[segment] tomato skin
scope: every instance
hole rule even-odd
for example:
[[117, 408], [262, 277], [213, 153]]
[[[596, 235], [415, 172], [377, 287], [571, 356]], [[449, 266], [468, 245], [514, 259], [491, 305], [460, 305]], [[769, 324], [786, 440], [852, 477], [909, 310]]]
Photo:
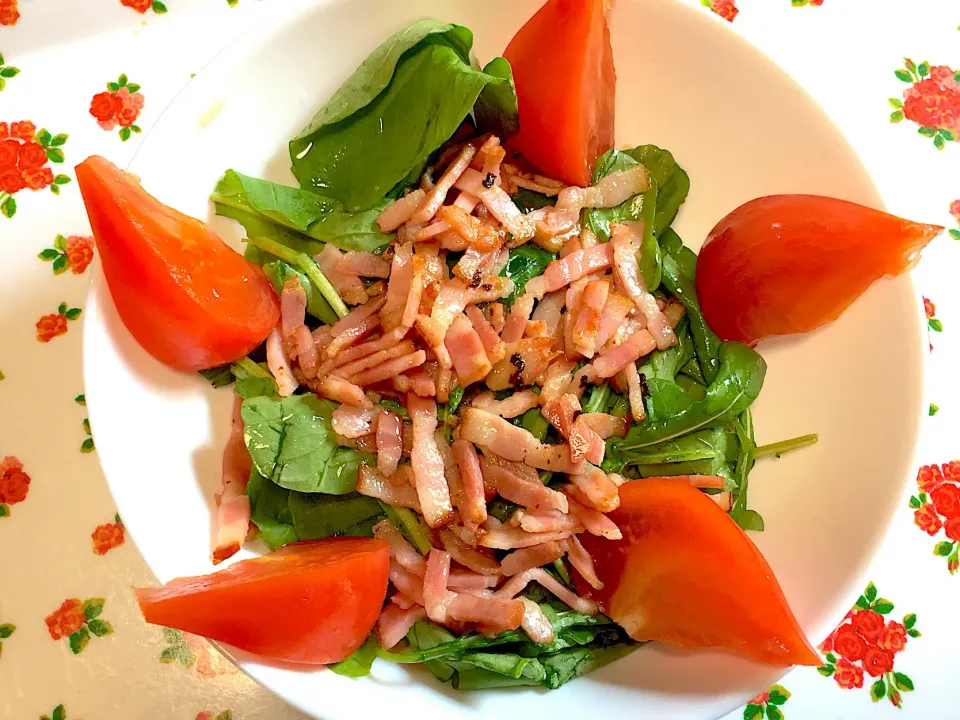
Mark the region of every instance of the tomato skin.
[[897, 275], [908, 269], [918, 254], [943, 228], [916, 223], [843, 200], [809, 195], [776, 195], [752, 200], [730, 213], [713, 228], [698, 256], [696, 283], [702, 310], [710, 326], [722, 339], [754, 344], [766, 337], [807, 332], [837, 319], [873, 282], [887, 275]]
[[[657, 640], [682, 648], [723, 647], [762, 662], [779, 665], [820, 665], [820, 660], [802, 632], [769, 566], [752, 541], [714, 501], [688, 483], [671, 477], [629, 481], [620, 487], [620, 507], [608, 515], [623, 532], [623, 540], [613, 541], [586, 534], [578, 536], [594, 560], [604, 590], [592, 592], [606, 614], [623, 626], [636, 641]], [[577, 577], [577, 589], [583, 594], [591, 588]]]
[[177, 370], [192, 371], [227, 364], [245, 356], [263, 341], [279, 320], [279, 301], [263, 271], [229, 247], [202, 223], [160, 203], [142, 189], [138, 180], [101, 157], [93, 156], [77, 166], [76, 173], [110, 292], [122, 321], [140, 345], [156, 359]]
[[510, 144], [545, 174], [570, 184], [585, 186], [591, 185], [592, 167], [596, 157], [614, 147], [614, 125], [615, 72], [605, 10], [609, 0], [550, 0], [523, 26], [511, 41], [504, 53], [513, 70], [519, 104], [520, 131]]
[[219, 572], [203, 576], [178, 578], [159, 588], [136, 590], [139, 606], [147, 622], [194, 633], [275, 660], [311, 665], [339, 662], [356, 650], [367, 638], [380, 613], [386, 595], [389, 561], [388, 544], [379, 539], [339, 537], [290, 545], [262, 557], [240, 561]]

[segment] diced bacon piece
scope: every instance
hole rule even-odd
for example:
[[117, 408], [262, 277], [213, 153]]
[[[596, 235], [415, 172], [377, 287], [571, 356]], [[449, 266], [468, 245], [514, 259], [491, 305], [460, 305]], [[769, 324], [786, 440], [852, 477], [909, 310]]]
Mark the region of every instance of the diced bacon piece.
[[584, 459], [595, 465], [602, 463], [605, 452], [605, 444], [600, 436], [578, 419], [573, 424], [568, 440], [570, 446], [571, 458], [575, 460]]
[[444, 475], [449, 491], [452, 505], [459, 509], [464, 503], [464, 491], [459, 468], [442, 429], [438, 427], [434, 434], [434, 438], [444, 466]]
[[576, 350], [585, 357], [592, 358], [596, 351], [602, 313], [607, 301], [610, 285], [606, 280], [596, 280], [587, 283], [582, 296], [572, 334], [573, 345]]
[[300, 368], [306, 378], [311, 379], [315, 378], [319, 363], [317, 349], [313, 336], [308, 328], [304, 325], [301, 325], [293, 331], [293, 336], [297, 353], [297, 360]]
[[578, 519], [588, 533], [612, 540], [618, 540], [622, 538], [622, 533], [614, 522], [605, 515], [580, 503], [568, 494], [569, 512]]
[[468, 246], [467, 242], [457, 233], [451, 229], [447, 229], [440, 233], [437, 237], [440, 247], [446, 250], [458, 252], [466, 250]]
[[388, 574], [390, 582], [396, 587], [398, 591], [408, 597], [416, 603], [424, 606], [423, 579], [411, 573], [404, 568], [395, 560], [391, 560]]
[[[350, 311], [346, 316], [338, 320], [330, 329], [331, 338], [335, 338], [346, 333], [353, 331], [365, 321], [379, 311], [385, 304], [386, 298], [381, 296], [377, 298], [372, 299]], [[341, 345], [332, 352], [327, 353], [327, 357], [333, 357], [347, 345]]]
[[505, 557], [501, 564], [504, 575], [511, 576], [519, 574], [529, 569], [546, 565], [551, 563], [563, 556], [565, 549], [562, 545], [554, 540], [537, 545], [516, 550]]
[[486, 318], [481, 310], [474, 305], [470, 305], [464, 310], [484, 346], [487, 356], [491, 363], [496, 363], [503, 359], [506, 352], [505, 345], [494, 328]]
[[446, 604], [452, 594], [448, 592], [447, 585], [450, 572], [451, 555], [446, 552], [432, 547], [427, 557], [425, 574], [423, 580], [423, 587], [424, 605], [427, 611], [427, 615], [433, 622], [444, 623], [447, 618]]
[[575, 531], [570, 530], [540, 533], [529, 533], [521, 529], [510, 527], [505, 525], [485, 533], [480, 541], [480, 545], [494, 549], [505, 550], [527, 548], [549, 542], [562, 540], [572, 535]]
[[459, 439], [454, 441], [451, 450], [458, 466], [464, 495], [463, 503], [457, 506], [461, 514], [465, 520], [478, 525], [485, 521], [487, 517], [484, 489], [483, 477], [479, 458], [472, 444], [465, 440]]
[[526, 217], [517, 207], [511, 198], [501, 187], [495, 185], [476, 195], [489, 211], [513, 236], [513, 244], [520, 244], [534, 237], [535, 230], [533, 222]]
[[463, 238], [469, 246], [479, 253], [489, 253], [499, 249], [505, 242], [506, 238], [504, 233], [493, 226], [472, 215], [467, 211], [456, 205], [441, 207], [437, 217]]
[[581, 250], [583, 246], [582, 245], [579, 238], [575, 237], [567, 241], [561, 249], [558, 254], [561, 259], [572, 253]]
[[373, 404], [366, 396], [361, 387], [340, 377], [329, 375], [322, 379], [317, 387], [320, 394], [327, 398], [344, 404], [362, 408], [370, 408]]
[[392, 378], [393, 385], [395, 389], [402, 393], [412, 392], [421, 397], [436, 397], [437, 393], [437, 389], [435, 383], [424, 370], [422, 366], [408, 373], [399, 375]]
[[479, 623], [502, 630], [518, 628], [523, 620], [524, 608], [523, 604], [518, 600], [481, 597], [464, 593], [460, 593], [448, 601], [447, 610], [450, 617], [459, 621]]
[[332, 339], [325, 351], [328, 358], [334, 358], [345, 349], [354, 345], [372, 333], [380, 324], [380, 318], [376, 316], [371, 316], [362, 320], [357, 324], [346, 330]]
[[361, 494], [379, 499], [390, 505], [409, 508], [420, 512], [420, 502], [416, 490], [409, 485], [396, 486], [389, 482], [376, 469], [362, 464], [359, 469], [356, 491]]
[[564, 392], [571, 393], [577, 396], [578, 398], [582, 396], [587, 385], [592, 384], [596, 384], [599, 378], [592, 363], [583, 366], [573, 374], [573, 377]]
[[581, 244], [581, 247], [586, 248], [593, 247], [598, 244], [598, 240], [594, 232], [588, 227], [584, 226], [581, 230], [580, 240]]
[[404, 310], [411, 287], [413, 275], [413, 250], [412, 243], [399, 243], [394, 246], [394, 252], [388, 284], [385, 303], [380, 312], [383, 328], [390, 330], [401, 325]]
[[250, 501], [245, 491], [251, 468], [252, 462], [244, 441], [244, 427], [241, 414], [242, 398], [235, 396], [232, 416], [231, 433], [225, 446], [222, 458], [222, 478], [221, 493], [216, 495], [217, 510], [215, 526], [216, 532], [216, 541], [212, 557], [215, 565], [236, 553], [245, 540], [249, 530], [250, 516]]
[[524, 335], [527, 323], [533, 310], [536, 299], [533, 295], [528, 294], [524, 294], [515, 301], [501, 333], [501, 338], [503, 342], [509, 345], [518, 342]]
[[501, 416], [505, 418], [514, 418], [539, 405], [539, 396], [531, 390], [521, 390], [501, 401], [497, 400], [491, 391], [483, 391], [471, 401], [471, 405], [478, 408]]
[[422, 225], [430, 221], [443, 204], [449, 191], [467, 168], [476, 153], [476, 148], [469, 144], [463, 146], [458, 156], [448, 167], [441, 177], [426, 195], [423, 201], [409, 219], [411, 223]]
[[452, 570], [449, 575], [448, 582], [448, 587], [454, 591], [463, 590], [479, 590], [495, 588], [499, 581], [499, 576], [483, 575], [467, 571]]
[[582, 524], [572, 515], [556, 510], [527, 510], [522, 512], [522, 516], [519, 521], [519, 527], [528, 533], [546, 533], [572, 531]]
[[640, 378], [635, 362], [629, 362], [622, 371], [626, 374], [629, 402], [632, 416], [635, 422], [640, 423], [646, 419], [646, 413], [643, 398], [642, 387]]
[[672, 328], [675, 328], [679, 323], [685, 313], [685, 306], [681, 303], [672, 298], [671, 298], [662, 312], [665, 317]]
[[574, 282], [567, 288], [565, 300], [567, 311], [563, 317], [562, 334], [564, 351], [568, 360], [574, 360], [582, 357], [575, 342], [574, 333], [577, 320], [580, 313], [583, 293], [589, 280], [584, 278]]
[[434, 433], [438, 424], [436, 403], [431, 399], [420, 398], [411, 394], [406, 397], [406, 405], [412, 421], [413, 433], [413, 447], [411, 451], [411, 462], [413, 467], [417, 492], [424, 518], [431, 528], [442, 526], [449, 522], [453, 513], [443, 460], [437, 445]]
[[401, 593], [395, 592], [390, 599], [390, 602], [397, 605], [400, 609], [408, 609], [417, 605], [413, 601], [405, 596]]
[[540, 275], [528, 280], [524, 288], [525, 292], [532, 295], [539, 300], [544, 298], [547, 293], [547, 283], [543, 275]]
[[498, 416], [469, 406], [464, 413], [460, 427], [461, 437], [488, 451], [506, 459], [525, 463], [537, 468], [562, 472], [582, 472], [583, 464], [571, 461], [568, 447], [562, 445], [554, 446], [545, 445], [536, 440], [531, 433]]
[[372, 423], [378, 412], [375, 408], [359, 408], [344, 404], [342, 404], [333, 412], [331, 424], [336, 433], [348, 438], [357, 438], [373, 433]]
[[423, 255], [415, 254], [412, 259], [412, 277], [408, 294], [401, 318], [400, 325], [406, 327], [412, 327], [416, 321], [424, 289], [427, 283], [426, 274], [426, 260]]
[[381, 408], [377, 418], [376, 427], [377, 468], [384, 476], [389, 478], [396, 471], [402, 455], [402, 439], [401, 435], [402, 421], [399, 415], [385, 410]]
[[344, 253], [331, 244], [327, 244], [319, 254], [314, 257], [322, 273], [346, 303], [356, 305], [366, 303], [369, 299], [362, 281], [355, 275], [349, 275], [340, 271], [340, 263]]
[[275, 328], [267, 338], [266, 345], [267, 365], [277, 384], [280, 397], [290, 397], [298, 387], [298, 383], [294, 377], [282, 343], [280, 330]]
[[376, 352], [333, 369], [332, 374], [343, 378], [348, 379], [371, 368], [376, 368], [386, 361], [413, 353], [415, 349], [413, 342], [409, 340], [405, 340], [387, 349]]
[[500, 588], [495, 595], [499, 598], [512, 598], [522, 592], [531, 581], [535, 581], [553, 594], [572, 609], [587, 615], [596, 615], [599, 611], [599, 606], [595, 601], [580, 597], [576, 595], [541, 568], [534, 568], [514, 577]]
[[389, 604], [380, 614], [377, 621], [377, 631], [381, 648], [385, 650], [389, 650], [398, 644], [408, 633], [417, 621], [426, 617], [426, 612], [424, 608], [418, 605], [412, 606], [407, 609], [403, 609], [398, 605]]
[[398, 528], [388, 519], [384, 518], [373, 527], [374, 536], [387, 542], [389, 546], [390, 557], [409, 572], [419, 577], [423, 577], [426, 570], [426, 563], [424, 559], [406, 539]]
[[396, 487], [400, 487], [407, 485], [414, 488], [415, 482], [412, 467], [408, 462], [407, 464], [399, 465], [396, 471], [386, 478], [388, 482]]
[[617, 346], [603, 353], [593, 361], [592, 366], [598, 377], [603, 378], [613, 377], [631, 363], [656, 349], [657, 345], [652, 335], [646, 330], [638, 330]]
[[453, 322], [446, 334], [444, 345], [449, 353], [461, 385], [466, 387], [473, 383], [483, 380], [493, 367], [487, 356], [481, 339], [468, 319], [461, 314]]
[[588, 464], [586, 472], [570, 476], [570, 480], [592, 507], [601, 512], [610, 512], [619, 506], [619, 487], [608, 479], [605, 472], [599, 468]]
[[605, 413], [585, 413], [578, 418], [584, 425], [592, 430], [605, 440], [613, 436], [624, 437], [628, 431], [629, 423], [626, 418], [616, 416]]
[[567, 500], [564, 495], [549, 488], [541, 482], [537, 473], [525, 465], [504, 460], [489, 453], [481, 459], [481, 464], [485, 486], [495, 490], [503, 498], [527, 508], [548, 510], [555, 509], [563, 512], [567, 511]]
[[457, 563], [479, 574], [489, 576], [497, 576], [501, 574], [500, 564], [493, 558], [469, 547], [449, 529], [442, 529], [440, 533], [441, 542], [446, 550]]
[[641, 164], [607, 175], [592, 187], [582, 188], [573, 186], [565, 188], [558, 196], [557, 207], [579, 211], [584, 208], [605, 208], [616, 207], [635, 195], [648, 190], [650, 185], [646, 170]]
[[377, 222], [382, 232], [391, 233], [408, 221], [423, 201], [426, 194], [423, 189], [417, 189], [394, 201], [378, 217]]
[[463, 173], [455, 184], [455, 187], [463, 192], [469, 193], [479, 198], [481, 193], [486, 189], [483, 183], [485, 176], [478, 170], [471, 168]]
[[519, 598], [524, 607], [524, 614], [521, 622], [521, 626], [528, 635], [532, 641], [541, 644], [550, 644], [554, 642], [555, 638], [554, 632], [552, 626], [546, 617], [538, 604], [526, 598]]
[[[725, 482], [723, 478], [715, 475], [678, 475], [672, 477], [672, 479], [685, 482], [696, 488], [702, 489], [706, 488], [713, 489], [723, 489]], [[716, 497], [715, 495], [710, 497]]]
[[732, 496], [730, 492], [721, 492], [709, 496], [720, 508], [729, 513], [732, 508]]
[[536, 383], [547, 369], [552, 361], [562, 353], [554, 348], [555, 342], [553, 338], [547, 337], [528, 337], [520, 340], [512, 346], [514, 351], [509, 357], [510, 362], [518, 368], [521, 383], [525, 385], [532, 385]]
[[451, 369], [440, 367], [437, 372], [437, 377], [435, 381], [437, 390], [437, 398], [438, 402], [443, 403], [449, 402], [449, 395], [456, 385], [456, 377]]
[[360, 386], [370, 385], [420, 366], [426, 362], [426, 352], [422, 350], [392, 359], [378, 366], [364, 371], [351, 377], [353, 383]]
[[572, 536], [565, 541], [568, 560], [573, 567], [586, 581], [590, 586], [597, 590], [603, 589], [603, 583], [597, 576], [593, 560], [589, 553], [582, 545], [576, 536]]
[[505, 323], [505, 311], [503, 303], [495, 302], [488, 309], [490, 314], [489, 317], [490, 322], [495, 331], [499, 334], [502, 330]]
[[450, 224], [442, 220], [435, 220], [417, 232], [416, 238], [416, 242], [424, 242], [442, 234], [451, 231]]
[[591, 273], [609, 268], [613, 260], [613, 250], [609, 242], [592, 248], [583, 249], [573, 253], [562, 259], [555, 260], [548, 264], [542, 276], [544, 280], [544, 292], [551, 292], [559, 290]]
[[291, 337], [296, 328], [304, 324], [307, 301], [306, 294], [300, 281], [299, 277], [293, 277], [284, 282], [280, 297], [282, 338]]
[[566, 360], [561, 358], [552, 362], [545, 373], [540, 396], [540, 403], [545, 404], [561, 397], [565, 388], [570, 384], [572, 374], [575, 364]]
[[466, 192], [460, 192], [453, 205], [463, 210], [468, 213], [472, 213], [480, 202], [478, 198]]
[[431, 317], [426, 315], [418, 315], [416, 322], [417, 330], [426, 343], [433, 351], [440, 366], [448, 369], [452, 367], [453, 363], [449, 352], [444, 343], [446, 335], [446, 329], [438, 322]]
[[537, 305], [532, 315], [532, 320], [539, 323], [543, 323], [545, 328], [545, 334], [551, 337], [557, 337], [561, 326], [562, 312], [565, 302], [565, 293], [557, 291], [544, 296]]
[[636, 256], [637, 248], [637, 238], [628, 226], [618, 223], [611, 226], [612, 237], [609, 244], [613, 247], [615, 273], [618, 281], [647, 320], [647, 326], [655, 340], [659, 349], [665, 349], [676, 343], [676, 336], [671, 326], [656, 303], [656, 299], [645, 288]]
[[635, 305], [631, 300], [615, 292], [611, 292], [604, 307], [596, 340], [596, 348], [602, 348], [621, 326], [626, 318], [635, 312]]
[[544, 404], [541, 410], [542, 415], [559, 431], [562, 437], [568, 438], [572, 430], [576, 413], [581, 412], [581, 405], [576, 395], [568, 393], [558, 398], [551, 400]]
[[[335, 357], [324, 361], [317, 372], [317, 377], [323, 377], [335, 369], [347, 367], [351, 363], [368, 357], [374, 354], [394, 347], [401, 343], [408, 332], [408, 328], [398, 327], [388, 332], [381, 337], [349, 348], [341, 352]], [[413, 351], [412, 344], [403, 355]], [[345, 375], [357, 372], [354, 368], [347, 373], [341, 373]]]
[[390, 273], [390, 264], [379, 255], [365, 251], [347, 251], [341, 259], [338, 268], [344, 274], [365, 277], [388, 278]]
[[621, 475], [616, 473], [608, 473], [607, 477], [618, 487], [622, 486], [627, 480]]
[[471, 301], [472, 294], [462, 279], [454, 278], [444, 282], [435, 300], [431, 313], [431, 317], [438, 325], [444, 334], [453, 322], [464, 310]]

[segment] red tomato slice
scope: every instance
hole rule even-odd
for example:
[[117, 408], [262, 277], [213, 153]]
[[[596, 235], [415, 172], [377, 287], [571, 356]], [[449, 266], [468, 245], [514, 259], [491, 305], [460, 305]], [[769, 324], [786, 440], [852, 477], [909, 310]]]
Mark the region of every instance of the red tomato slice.
[[[638, 641], [656, 640], [684, 648], [723, 647], [765, 663], [780, 665], [820, 665], [820, 659], [803, 634], [767, 562], [747, 536], [715, 502], [688, 483], [674, 478], [653, 478], [628, 482], [620, 487], [620, 507], [608, 515], [622, 529], [623, 540], [613, 541], [586, 534], [578, 536], [595, 561], [598, 577], [604, 584], [603, 591], [591, 593], [600, 601], [602, 610]], [[578, 592], [590, 592], [590, 587], [577, 577]]]
[[194, 633], [271, 659], [304, 664], [327, 664], [345, 659], [365, 641], [378, 617], [386, 595], [389, 559], [387, 542], [366, 538], [331, 538], [291, 545], [262, 557], [241, 561], [208, 576], [178, 578], [159, 588], [136, 590], [139, 606], [147, 622]]
[[76, 173], [110, 292], [123, 323], [143, 348], [161, 362], [177, 370], [193, 371], [226, 364], [244, 357], [264, 340], [279, 319], [279, 301], [264, 272], [225, 244], [200, 221], [169, 208], [145, 192], [136, 177], [124, 172], [102, 157], [92, 156], [76, 167]]
[[544, 173], [566, 183], [587, 186], [591, 184], [592, 167], [596, 157], [614, 147], [614, 123], [615, 73], [605, 10], [610, 0], [549, 0], [520, 30], [511, 41], [504, 53], [512, 68], [519, 102], [520, 132], [510, 143]]
[[766, 337], [806, 332], [833, 321], [875, 281], [884, 276], [900, 274], [912, 266], [921, 250], [944, 228], [919, 224], [843, 200], [809, 195], [777, 195], [752, 200], [730, 213], [711, 231], [698, 257], [696, 281], [700, 303], [709, 326], [723, 339], [753, 344]]

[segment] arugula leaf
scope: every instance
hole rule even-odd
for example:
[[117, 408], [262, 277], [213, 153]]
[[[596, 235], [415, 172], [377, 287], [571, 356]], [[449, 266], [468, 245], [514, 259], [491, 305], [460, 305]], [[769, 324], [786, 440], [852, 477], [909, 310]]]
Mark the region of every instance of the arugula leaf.
[[263, 235], [263, 223], [270, 223], [283, 229], [295, 231], [307, 237], [303, 241], [315, 255], [323, 246], [309, 241], [314, 240], [332, 244], [346, 251], [377, 251], [387, 246], [393, 237], [381, 231], [376, 220], [389, 201], [382, 201], [369, 210], [357, 213], [346, 212], [339, 201], [307, 191], [247, 176], [229, 169], [218, 183], [211, 196], [218, 214], [230, 216], [245, 226], [249, 234], [251, 230], [247, 225], [252, 220], [259, 235]]
[[692, 340], [689, 331], [687, 318], [683, 316], [675, 329], [678, 343], [665, 350], [654, 351], [639, 370], [647, 380], [660, 379], [674, 381], [680, 370], [688, 361], [694, 358], [695, 352]]
[[689, 176], [676, 162], [672, 154], [667, 150], [647, 144], [623, 152], [644, 165], [652, 179], [656, 181], [658, 189], [653, 227], [653, 231], [658, 236], [668, 228], [675, 218], [690, 189]]
[[720, 361], [719, 356], [721, 341], [708, 325], [701, 310], [693, 282], [683, 273], [673, 256], [668, 253], [662, 259], [663, 285], [684, 304], [691, 334], [702, 374], [708, 383], [712, 383], [717, 375]]
[[262, 268], [279, 296], [286, 281], [294, 277], [298, 278], [305, 292], [307, 300], [307, 312], [314, 317], [329, 325], [335, 324], [339, 318], [328, 303], [318, 291], [317, 293], [306, 274], [294, 268], [285, 262], [278, 260], [264, 264]]
[[747, 507], [747, 495], [749, 474], [755, 463], [752, 453], [756, 448], [753, 429], [752, 416], [749, 410], [745, 410], [734, 422], [735, 430], [740, 443], [740, 452], [738, 456], [735, 471], [735, 478], [738, 489], [730, 515], [743, 530], [764, 531], [764, 520], [759, 513]]
[[311, 394], [278, 399], [263, 396], [244, 399], [241, 411], [245, 429], [244, 438], [255, 467], [259, 473], [283, 488], [300, 492], [317, 492], [341, 495], [353, 492], [357, 478], [357, 467], [364, 459], [356, 451], [337, 447], [330, 421], [336, 404]]
[[301, 133], [289, 143], [292, 169], [302, 188], [331, 196], [352, 212], [370, 208], [400, 186], [408, 183], [425, 165], [430, 155], [449, 139], [472, 110], [485, 89], [490, 88], [481, 101], [479, 119], [505, 126], [510, 110], [513, 89], [505, 59], [488, 66], [494, 74], [486, 74], [471, 64], [472, 33], [465, 28], [420, 22], [391, 37], [370, 56]]
[[[734, 342], [726, 342], [719, 347], [719, 369], [703, 400], [696, 401], [676, 394], [685, 392], [674, 384], [669, 397], [655, 401], [654, 409], [664, 415], [656, 419], [648, 418], [644, 423], [632, 426], [620, 448], [625, 449], [641, 448], [691, 432], [729, 422], [750, 406], [757, 397], [762, 387], [767, 365], [760, 355], [745, 345]], [[658, 390], [665, 390], [668, 386], [664, 383]], [[651, 391], [655, 396], [656, 392], [651, 386]]]
[[294, 542], [298, 540], [289, 506], [290, 491], [281, 488], [252, 469], [245, 492], [251, 500], [251, 521], [258, 527], [261, 540], [272, 550]]
[[549, 263], [556, 259], [557, 255], [541, 248], [533, 243], [528, 242], [510, 251], [507, 264], [499, 275], [512, 279], [515, 287], [508, 297], [503, 300], [508, 309], [523, 292], [527, 282], [534, 277], [541, 275]]
[[372, 537], [372, 526], [385, 514], [376, 499], [353, 493], [346, 495], [328, 495], [320, 493], [307, 493], [291, 492], [289, 498], [289, 506], [293, 527], [299, 540], [315, 540], [333, 536]]

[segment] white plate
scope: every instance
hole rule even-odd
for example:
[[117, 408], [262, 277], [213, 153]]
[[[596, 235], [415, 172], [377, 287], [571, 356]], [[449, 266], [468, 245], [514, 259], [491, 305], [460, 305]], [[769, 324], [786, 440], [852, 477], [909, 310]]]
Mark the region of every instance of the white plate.
[[[825, 636], [850, 605], [909, 476], [923, 402], [922, 316], [909, 278], [878, 282], [835, 325], [804, 337], [761, 345], [770, 370], [754, 416], [760, 443], [816, 431], [821, 443], [782, 460], [762, 460], [751, 478], [751, 503], [766, 517], [767, 531], [753, 537], [774, 568], [801, 624], [815, 643]], [[717, 20], [672, 0], [620, 0], [612, 18], [617, 80], [618, 146], [651, 142], [670, 149], [692, 177], [692, 189], [676, 228], [695, 247], [720, 217], [747, 199], [779, 192], [811, 192], [882, 206], [880, 197], [855, 155], [826, 116], [791, 79]], [[286, 144], [368, 52], [390, 33], [415, 18], [433, 16], [472, 27], [481, 61], [496, 55], [539, 4], [536, 0], [511, 2], [334, 0], [288, 7], [289, 13], [230, 47], [188, 85], [150, 132], [131, 167], [162, 201], [202, 218], [212, 214], [206, 197], [226, 168], [291, 184]], [[215, 392], [197, 376], [174, 373], [145, 354], [121, 325], [98, 270], [86, 313], [85, 364], [87, 398], [102, 465], [130, 533], [159, 580], [210, 571], [210, 518], [229, 421], [230, 391]], [[387, 710], [395, 718], [523, 717], [535, 712], [558, 720], [595, 714], [668, 718], [721, 716], [775, 680], [784, 670], [757, 665], [721, 652], [687, 653], [649, 645], [630, 657], [554, 692], [522, 691], [457, 694], [420, 673], [378, 662], [373, 677], [355, 682], [324, 671], [272, 667], [235, 652], [239, 665], [260, 682], [313, 716], [349, 720]], [[216, 218], [214, 227], [239, 247], [240, 232], [234, 224]]]

